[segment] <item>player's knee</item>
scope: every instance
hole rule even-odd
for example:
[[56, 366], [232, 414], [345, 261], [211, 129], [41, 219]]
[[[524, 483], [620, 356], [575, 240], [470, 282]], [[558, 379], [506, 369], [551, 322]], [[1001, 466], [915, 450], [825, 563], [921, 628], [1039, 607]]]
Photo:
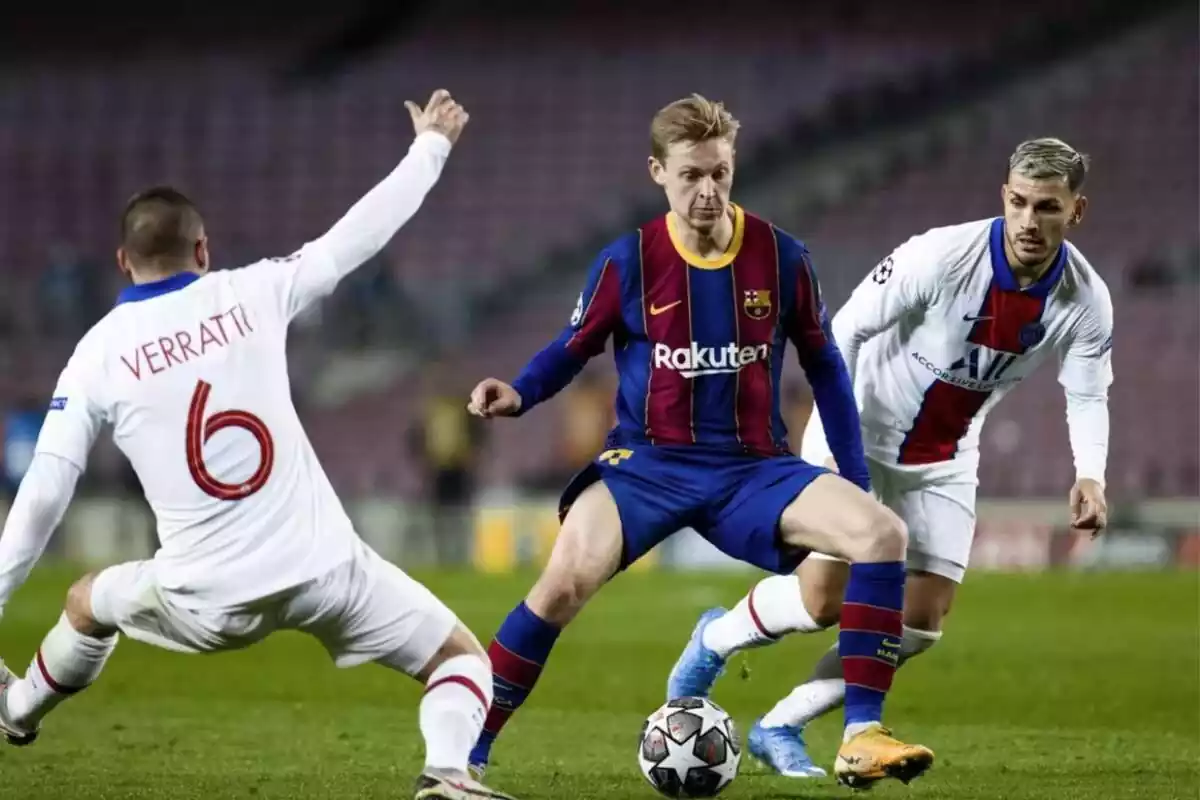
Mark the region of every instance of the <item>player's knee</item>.
[[477, 656], [486, 659], [486, 652], [480, 642], [470, 630], [460, 623], [456, 627], [441, 648], [439, 655], [446, 659], [464, 655]]
[[486, 652], [478, 640], [470, 630], [460, 623], [455, 628], [439, 649], [426, 665], [414, 676], [422, 682], [427, 682], [434, 671], [451, 659], [463, 656], [478, 658], [487, 668], [490, 672], [491, 664]]
[[903, 561], [907, 550], [908, 534], [906, 524], [893, 512], [878, 502], [872, 502], [863, 508], [861, 513], [856, 515], [846, 536], [848, 543], [847, 554], [852, 562], [866, 562]]
[[70, 625], [78, 632], [90, 636], [101, 636], [111, 633], [112, 629], [102, 625], [96, 621], [92, 607], [92, 589], [95, 577], [93, 572], [77, 580], [68, 590], [64, 608], [64, 612]]
[[603, 484], [596, 484], [581, 495], [565, 520], [546, 568], [526, 599], [527, 606], [541, 618], [561, 628], [571, 621], [598, 590], [619, 569], [622, 550], [622, 532], [617, 507]]
[[800, 571], [801, 598], [808, 613], [815, 623], [824, 628], [830, 627], [839, 623], [847, 575], [846, 565], [840, 561], [810, 559]]
[[547, 566], [529, 594], [526, 603], [535, 614], [548, 622], [561, 628], [570, 622], [613, 572], [605, 560], [592, 559], [583, 548], [574, 545], [580, 539], [565, 527], [562, 535], [569, 538], [559, 543]]
[[526, 601], [527, 606], [540, 618], [560, 628], [572, 621], [598, 588], [602, 581], [582, 570], [550, 566], [542, 575], [531, 591]]

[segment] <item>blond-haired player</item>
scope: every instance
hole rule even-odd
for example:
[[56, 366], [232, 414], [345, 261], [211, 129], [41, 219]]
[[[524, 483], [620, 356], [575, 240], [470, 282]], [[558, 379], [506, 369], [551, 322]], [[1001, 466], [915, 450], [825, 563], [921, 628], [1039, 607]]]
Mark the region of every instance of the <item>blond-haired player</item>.
[[[595, 258], [573, 314], [561, 335], [532, 359], [511, 385], [491, 378], [480, 383], [470, 398], [471, 412], [487, 417], [522, 415], [564, 388], [611, 339], [619, 378], [616, 426], [603, 453], [570, 484], [562, 497], [563, 523], [547, 567], [527, 597], [504, 621], [489, 649], [495, 677], [495, 703], [470, 763], [482, 769], [500, 728], [530, 693], [560, 632], [607, 581], [676, 530], [691, 525], [726, 553], [773, 572], [790, 575], [809, 548], [834, 553], [850, 562], [844, 605], [841, 654], [847, 674], [856, 677], [847, 690], [845, 735], [838, 759], [838, 776], [859, 787], [889, 776], [909, 781], [932, 764], [932, 751], [894, 740], [879, 722], [898, 653], [906, 536], [902, 522], [870, 495], [851, 381], [833, 340], [808, 251], [797, 239], [730, 202], [737, 121], [718, 103], [693, 95], [659, 110], [651, 123], [650, 177], [663, 189], [670, 210], [610, 244]], [[776, 391], [788, 342], [794, 346], [815, 393], [841, 476], [791, 455]], [[677, 766], [676, 777], [686, 792], [704, 775]]]
[[[909, 532], [901, 662], [928, 650], [941, 639], [943, 622], [966, 569], [974, 535], [979, 435], [988, 411], [1014, 386], [1048, 360], [1055, 363], [1066, 395], [1067, 420], [1077, 476], [1068, 501], [1071, 526], [1096, 533], [1106, 525], [1104, 486], [1109, 427], [1107, 392], [1111, 382], [1112, 306], [1106, 283], [1065, 235], [1082, 220], [1088, 202], [1082, 193], [1088, 159], [1060, 139], [1044, 138], [1022, 142], [1012, 154], [1001, 194], [1004, 216], [930, 230], [905, 242], [873, 269], [834, 318], [832, 327], [854, 381], [872, 489], [877, 497], [906, 523]], [[836, 621], [848, 566], [834, 558], [813, 554], [793, 576], [770, 577], [759, 583], [731, 612], [716, 608], [704, 614], [688, 647], [673, 671], [674, 691], [707, 695], [729, 656], [743, 648], [772, 643], [788, 633], [818, 630]], [[800, 734], [806, 723], [841, 704], [848, 688], [835, 647], [821, 659], [811, 677], [757, 723], [749, 736], [752, 752], [780, 772], [793, 777], [824, 775], [808, 757]], [[823, 409], [805, 429], [801, 457], [818, 464], [830, 457]]]
[[437, 180], [468, 115], [445, 91], [438, 90], [424, 109], [408, 102], [417, 136], [402, 162], [324, 234], [289, 257], [262, 261], [241, 269], [212, 272], [203, 221], [193, 204], [177, 190], [162, 186], [137, 194], [124, 210], [118, 263], [131, 282], [115, 307], [82, 338], [61, 376], [31, 464], [0, 537], [0, 610], [28, 575], [66, 509], [102, 423], [112, 424], [114, 439], [136, 471], [156, 520], [160, 547], [152, 559], [117, 565], [83, 577], [70, 588], [62, 617], [46, 637], [22, 679], [0, 665], [0, 729], [12, 744], [30, 744], [50, 710], [97, 679], [120, 634], [185, 654], [246, 648], [280, 629], [300, 629], [318, 638], [341, 668], [375, 661], [426, 683], [419, 714], [427, 761], [414, 790], [417, 799], [505, 798], [468, 777], [467, 754], [481, 729], [492, 695], [491, 669], [479, 642], [436, 597], [360, 540], [317, 459], [291, 401], [285, 346], [289, 322], [306, 307], [333, 291], [342, 278], [377, 253], [415, 212]]

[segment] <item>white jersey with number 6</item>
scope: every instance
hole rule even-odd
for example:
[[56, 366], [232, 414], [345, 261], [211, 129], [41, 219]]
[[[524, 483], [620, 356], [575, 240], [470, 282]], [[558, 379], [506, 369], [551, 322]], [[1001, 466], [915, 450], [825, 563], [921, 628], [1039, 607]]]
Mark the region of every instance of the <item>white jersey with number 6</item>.
[[322, 265], [320, 249], [309, 248], [290, 260], [263, 262], [247, 268], [199, 276], [189, 273], [125, 292], [120, 303], [80, 343], [61, 376], [37, 449], [83, 465], [102, 422], [112, 423], [114, 440], [137, 474], [156, 519], [161, 548], [156, 557], [162, 586], [208, 605], [215, 599], [235, 603], [269, 594], [313, 578], [348, 559], [356, 535], [303, 430], [291, 399], [285, 347], [288, 322], [308, 301], [331, 290], [334, 274]]
[[[832, 329], [851, 374], [859, 406], [866, 454], [879, 463], [972, 476], [977, 468], [980, 431], [989, 409], [1048, 358], [1057, 362], [1059, 381], [1066, 391], [1068, 420], [1078, 476], [1103, 481], [1108, 439], [1107, 391], [1112, 379], [1111, 355], [1113, 314], [1109, 291], [1103, 280], [1072, 244], [1064, 243], [1049, 270], [1033, 285], [1020, 288], [1006, 260], [1002, 219], [987, 219], [931, 230], [904, 243], [872, 270], [833, 319]], [[816, 414], [803, 438], [802, 457], [823, 460], [829, 452]]]
[[288, 258], [263, 261], [244, 268], [198, 275], [187, 273], [125, 290], [118, 305], [83, 338], [61, 376], [36, 451], [66, 459], [82, 469], [102, 423], [112, 424], [115, 443], [131, 462], [155, 516], [161, 548], [154, 557], [157, 585], [172, 593], [174, 604], [196, 607], [232, 606], [272, 595], [329, 573], [357, 553], [358, 538], [300, 423], [291, 395], [285, 350], [288, 324], [307, 305], [332, 291], [341, 278], [380, 249], [417, 208], [438, 177], [451, 145], [442, 135], [429, 133], [419, 136], [403, 163], [325, 235]]

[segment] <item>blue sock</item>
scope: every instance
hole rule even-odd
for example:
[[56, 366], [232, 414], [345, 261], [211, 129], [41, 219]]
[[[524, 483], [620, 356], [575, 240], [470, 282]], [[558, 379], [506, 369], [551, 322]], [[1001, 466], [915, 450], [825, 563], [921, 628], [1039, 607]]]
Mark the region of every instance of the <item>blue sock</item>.
[[479, 739], [472, 751], [469, 760], [472, 765], [487, 765], [491, 747], [503, 726], [530, 694], [560, 633], [560, 629], [540, 618], [522, 603], [508, 615], [488, 648], [488, 654], [492, 664], [494, 687], [494, 700]]
[[845, 720], [847, 724], [881, 721], [883, 704], [899, 662], [902, 633], [902, 611], [906, 573], [904, 562], [852, 563], [841, 616], [839, 636], [839, 653], [846, 683]]

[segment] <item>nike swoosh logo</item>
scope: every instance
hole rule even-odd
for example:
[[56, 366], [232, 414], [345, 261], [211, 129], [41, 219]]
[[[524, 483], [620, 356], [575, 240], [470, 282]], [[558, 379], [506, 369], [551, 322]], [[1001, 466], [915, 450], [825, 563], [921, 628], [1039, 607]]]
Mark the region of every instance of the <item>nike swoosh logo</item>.
[[969, 322], [978, 321], [984, 321], [994, 319], [994, 316], [975, 316], [968, 314], [963, 314], [963, 321]]
[[660, 307], [652, 303], [650, 307], [650, 313], [653, 317], [659, 315], [669, 310], [682, 303], [682, 300], [678, 300]]

